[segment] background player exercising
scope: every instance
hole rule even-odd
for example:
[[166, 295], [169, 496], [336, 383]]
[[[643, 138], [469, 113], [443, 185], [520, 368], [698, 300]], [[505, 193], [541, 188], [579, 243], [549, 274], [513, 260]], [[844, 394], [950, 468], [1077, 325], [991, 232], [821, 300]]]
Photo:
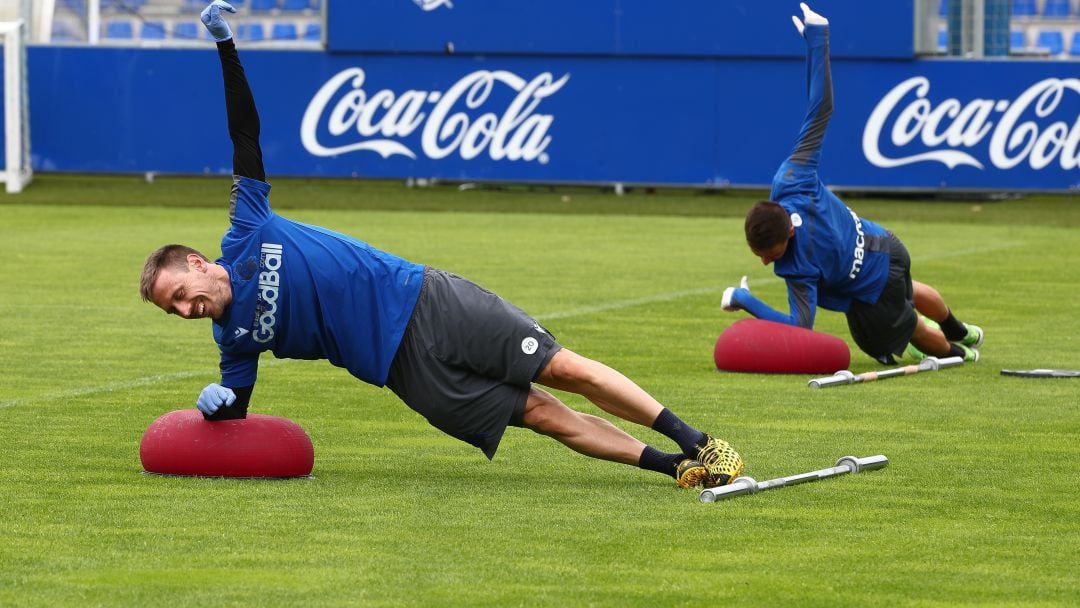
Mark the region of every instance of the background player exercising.
[[739, 286], [725, 289], [721, 306], [728, 311], [743, 309], [760, 319], [813, 328], [817, 306], [845, 313], [854, 342], [865, 352], [885, 364], [895, 363], [894, 356], [907, 352], [918, 360], [926, 356], [961, 356], [968, 361], [978, 361], [983, 335], [981, 328], [958, 321], [935, 288], [911, 280], [909, 254], [900, 239], [880, 225], [860, 217], [825, 187], [818, 174], [822, 143], [833, 108], [828, 21], [801, 3], [804, 19], [793, 18], [796, 27], [806, 40], [809, 108], [793, 151], [774, 176], [770, 199], [753, 205], [745, 219], [745, 234], [750, 249], [765, 264], [774, 264], [774, 272], [786, 280], [791, 313], [778, 312], [751, 294], [745, 276]]
[[[271, 350], [279, 358], [326, 359], [368, 383], [387, 387], [439, 429], [478, 448], [492, 459], [508, 424], [550, 436], [584, 455], [642, 467], [674, 477], [680, 487], [727, 484], [742, 471], [742, 459], [729, 445], [689, 426], [621, 373], [562, 347], [554, 337], [525, 313], [494, 294], [452, 274], [413, 263], [342, 234], [286, 219], [271, 211], [259, 140], [260, 123], [252, 94], [222, 11], [236, 12], [228, 3], [216, 0], [201, 13], [202, 20], [216, 41], [223, 72], [229, 132], [234, 145], [234, 176], [229, 213], [231, 225], [221, 241], [222, 257], [215, 261], [184, 245], [167, 245], [151, 254], [144, 265], [140, 288], [143, 297], [169, 313], [189, 319], [210, 318], [220, 354], [221, 382], [205, 387], [196, 404], [209, 419], [244, 418], [256, 382], [259, 354]], [[681, 452], [667, 454], [641, 442], [604, 419], [573, 410], [533, 383], [581, 394], [612, 415], [653, 428], [678, 443]]]

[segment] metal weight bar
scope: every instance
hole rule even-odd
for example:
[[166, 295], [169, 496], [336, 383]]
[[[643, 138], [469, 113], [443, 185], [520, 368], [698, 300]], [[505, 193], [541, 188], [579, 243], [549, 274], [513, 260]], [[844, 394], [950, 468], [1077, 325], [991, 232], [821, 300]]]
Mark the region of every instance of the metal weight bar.
[[884, 454], [864, 457], [845, 456], [839, 459], [835, 467], [758, 482], [751, 477], [743, 476], [737, 478], [728, 485], [705, 489], [700, 493], [699, 500], [704, 503], [708, 503], [777, 488], [799, 484], [845, 474], [884, 468], [888, 463], [888, 459]]
[[832, 376], [814, 379], [808, 382], [809, 388], [826, 388], [831, 386], [862, 383], [898, 376], [911, 375], [921, 372], [934, 371], [963, 364], [964, 358], [957, 356], [944, 358], [928, 357], [916, 364], [887, 370], [866, 372], [856, 375], [847, 370], [838, 371]]

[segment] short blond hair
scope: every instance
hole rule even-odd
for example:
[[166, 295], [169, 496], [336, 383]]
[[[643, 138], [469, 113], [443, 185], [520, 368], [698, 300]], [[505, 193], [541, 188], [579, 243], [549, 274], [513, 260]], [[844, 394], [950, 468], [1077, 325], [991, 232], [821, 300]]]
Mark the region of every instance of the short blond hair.
[[208, 258], [200, 252], [188, 246], [177, 244], [171, 244], [162, 247], [150, 254], [143, 266], [140, 282], [140, 291], [143, 301], [151, 301], [151, 291], [162, 269], [169, 268], [179, 271], [187, 271], [187, 257], [191, 254], [196, 254], [204, 260], [209, 262]]

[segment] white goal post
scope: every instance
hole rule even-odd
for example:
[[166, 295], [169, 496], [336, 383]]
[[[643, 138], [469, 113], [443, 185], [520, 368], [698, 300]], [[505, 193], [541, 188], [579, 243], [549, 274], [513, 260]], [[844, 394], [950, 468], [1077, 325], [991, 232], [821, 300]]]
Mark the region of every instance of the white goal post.
[[6, 184], [6, 189], [10, 194], [19, 192], [32, 180], [32, 172], [30, 154], [29, 107], [26, 66], [26, 53], [27, 27], [23, 20], [0, 22], [0, 41], [3, 47], [3, 74], [4, 156], [4, 165], [0, 177]]

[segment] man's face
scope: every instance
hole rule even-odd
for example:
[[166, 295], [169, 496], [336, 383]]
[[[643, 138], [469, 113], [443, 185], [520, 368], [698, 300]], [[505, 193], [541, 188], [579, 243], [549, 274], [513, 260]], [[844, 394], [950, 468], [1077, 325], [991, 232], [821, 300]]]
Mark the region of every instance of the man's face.
[[763, 265], [768, 265], [784, 256], [791, 238], [794, 236], [794, 227], [789, 227], [787, 238], [773, 246], [765, 249], [757, 249], [751, 248], [752, 253], [759, 257]]
[[770, 248], [762, 250], [751, 249], [753, 253], [760, 258], [763, 265], [767, 265], [781, 258], [785, 253], [790, 239], [785, 239], [785, 240], [777, 244]]
[[211, 263], [193, 254], [187, 257], [187, 269], [164, 268], [160, 270], [151, 290], [151, 301], [169, 314], [174, 314], [186, 319], [210, 318], [219, 319], [232, 299], [228, 284], [215, 279]]

